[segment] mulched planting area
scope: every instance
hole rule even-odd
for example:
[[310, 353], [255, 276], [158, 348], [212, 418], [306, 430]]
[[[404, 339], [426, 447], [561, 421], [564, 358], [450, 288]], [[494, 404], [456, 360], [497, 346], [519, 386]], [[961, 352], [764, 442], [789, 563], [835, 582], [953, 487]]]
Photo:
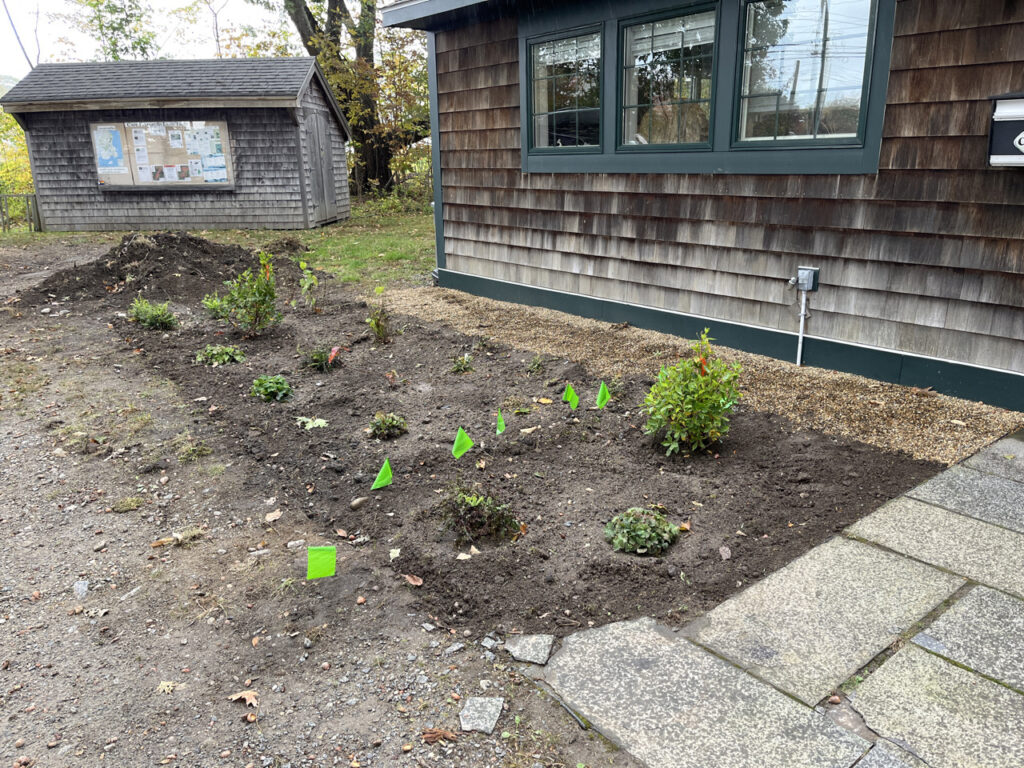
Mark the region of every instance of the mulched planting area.
[[[174, 382], [195, 406], [194, 431], [232, 461], [231, 472], [242, 472], [253, 521], [281, 509], [280, 526], [299, 511], [321, 523], [322, 543], [375, 548], [393, 569], [395, 589], [411, 590], [431, 614], [453, 627], [570, 633], [575, 629], [648, 614], [677, 625], [778, 568], [941, 469], [941, 465], [796, 425], [785, 417], [739, 405], [728, 437], [709, 454], [667, 458], [641, 428], [645, 419], [637, 409], [652, 381], [645, 376], [626, 376], [606, 410], [593, 408], [600, 379], [578, 364], [561, 358], [543, 358], [502, 344], [500, 327], [493, 327], [494, 338], [466, 336], [438, 323], [398, 315], [393, 341], [380, 345], [367, 330], [368, 305], [329, 283], [317, 314], [304, 306], [298, 292], [299, 269], [288, 259], [277, 260], [283, 324], [251, 340], [206, 317], [199, 300], [254, 261], [246, 251], [185, 235], [129, 238], [90, 266], [57, 273], [20, 298], [29, 305], [67, 296], [81, 300], [77, 309], [111, 326], [111, 344], [134, 351], [160, 376]], [[522, 528], [515, 541], [476, 541], [474, 554], [441, 524], [439, 504], [455, 481], [507, 503]], [[660, 558], [613, 553], [602, 531], [609, 518], [629, 507], [662, 504], [674, 523], [689, 522], [690, 530]], [[140, 329], [123, 315], [139, 293], [152, 301], [170, 301], [183, 326], [168, 333]], [[295, 391], [290, 400], [268, 404], [249, 395], [252, 380], [260, 374], [283, 374]], [[244, 349], [246, 362], [212, 368], [193, 362], [204, 345], [231, 343]], [[387, 442], [370, 438], [366, 429], [377, 412], [395, 412], [408, 421], [408, 433]], [[327, 374], [303, 366], [306, 351], [339, 346], [338, 365]], [[369, 488], [386, 457], [395, 472], [392, 486], [371, 492]], [[459, 426], [477, 443], [457, 461], [450, 450]], [[582, 398], [577, 412], [560, 400], [568, 382]], [[452, 373], [453, 359], [470, 353], [472, 372]], [[297, 417], [324, 419], [328, 426], [307, 430], [296, 423]], [[508, 426], [504, 434], [495, 435], [495, 417], [500, 407]], [[423, 586], [408, 586], [405, 575], [422, 578]]]

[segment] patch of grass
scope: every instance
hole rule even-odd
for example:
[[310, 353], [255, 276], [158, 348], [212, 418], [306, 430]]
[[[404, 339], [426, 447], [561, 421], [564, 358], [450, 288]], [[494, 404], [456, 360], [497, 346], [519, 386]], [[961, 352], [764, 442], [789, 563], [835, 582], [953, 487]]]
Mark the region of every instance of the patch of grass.
[[140, 497], [130, 496], [119, 499], [111, 506], [111, 510], [116, 513], [125, 513], [135, 511], [139, 509], [145, 504], [145, 500]]
[[220, 477], [225, 473], [226, 469], [225, 465], [218, 463], [206, 463], [201, 469], [202, 473], [210, 477]]
[[0, 393], [0, 405], [8, 404], [18, 405], [29, 395], [34, 394], [49, 382], [49, 378], [39, 372], [38, 366], [28, 362], [14, 360], [16, 361], [5, 361], [0, 367], [0, 379], [4, 391]]
[[172, 330], [177, 328], [179, 323], [176, 317], [169, 308], [169, 301], [162, 304], [154, 304], [139, 296], [133, 300], [128, 313], [129, 319], [150, 330]]
[[197, 461], [202, 458], [211, 455], [213, 451], [203, 440], [198, 440], [187, 430], [174, 437], [172, 444], [175, 449], [178, 460], [182, 463], [189, 463]]

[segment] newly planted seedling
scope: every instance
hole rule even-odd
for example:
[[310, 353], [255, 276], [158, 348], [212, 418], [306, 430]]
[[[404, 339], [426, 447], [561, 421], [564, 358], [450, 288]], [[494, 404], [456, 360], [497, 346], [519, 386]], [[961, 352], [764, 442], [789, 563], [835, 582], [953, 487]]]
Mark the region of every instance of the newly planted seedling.
[[467, 352], [454, 358], [452, 366], [450, 370], [452, 373], [461, 374], [472, 372], [474, 369], [472, 365], [473, 358], [472, 354]]
[[319, 313], [320, 309], [317, 304], [318, 300], [316, 293], [319, 286], [319, 280], [314, 271], [310, 269], [305, 261], [299, 261], [299, 267], [302, 272], [299, 282], [300, 288], [303, 298], [309, 307], [315, 312]]
[[403, 416], [390, 412], [386, 413], [382, 412], [378, 412], [374, 417], [369, 426], [369, 433], [372, 438], [383, 440], [393, 439], [398, 437], [407, 432], [407, 420]]
[[635, 507], [613, 517], [605, 527], [604, 532], [605, 539], [610, 543], [615, 551], [621, 551], [643, 555], [656, 555], [666, 550], [678, 538], [680, 527], [668, 522], [663, 514], [651, 509]]
[[234, 327], [243, 330], [248, 335], [256, 335], [281, 321], [281, 314], [276, 308], [276, 282], [271, 255], [261, 251], [258, 255], [259, 264], [256, 269], [247, 269], [234, 279], [225, 282], [229, 292], [222, 298], [217, 293], [208, 295], [202, 300], [203, 305], [214, 318], [226, 321]]
[[380, 303], [376, 305], [371, 305], [371, 312], [366, 321], [377, 343], [382, 344], [386, 344], [391, 341], [393, 333], [391, 317], [386, 307], [385, 301], [383, 296], [384, 290], [383, 286], [379, 286], [375, 289], [375, 293], [380, 297]]
[[169, 308], [169, 301], [162, 304], [153, 304], [140, 296], [133, 300], [128, 313], [129, 319], [150, 330], [172, 330], [177, 328], [179, 323], [176, 317]]
[[335, 367], [339, 366], [341, 361], [339, 355], [341, 348], [337, 346], [331, 347], [321, 346], [312, 350], [305, 354], [304, 363], [306, 367], [325, 373], [329, 372]]
[[198, 352], [195, 359], [196, 363], [202, 364], [214, 367], [228, 364], [244, 362], [245, 358], [244, 352], [236, 346], [228, 345], [217, 345], [209, 344]]
[[261, 375], [254, 380], [250, 393], [253, 396], [258, 397], [266, 401], [281, 401], [289, 398], [292, 394], [292, 389], [283, 375]]
[[459, 543], [464, 543], [488, 539], [504, 539], [511, 538], [520, 530], [520, 526], [507, 504], [503, 504], [482, 490], [457, 481], [448, 488], [439, 508], [444, 525], [454, 532]]

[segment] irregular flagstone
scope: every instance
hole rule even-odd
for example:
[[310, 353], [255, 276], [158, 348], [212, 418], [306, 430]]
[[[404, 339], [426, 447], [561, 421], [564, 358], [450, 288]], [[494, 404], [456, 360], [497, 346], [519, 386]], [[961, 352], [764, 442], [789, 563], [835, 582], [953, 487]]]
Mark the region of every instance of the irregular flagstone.
[[964, 462], [966, 466], [980, 471], [998, 475], [1024, 484], [1024, 432], [1018, 432], [991, 445]]
[[970, 579], [1024, 597], [1024, 535], [915, 500], [904, 497], [893, 500], [846, 530], [847, 535], [875, 542], [885, 547], [965, 576]]
[[730, 659], [765, 680], [811, 705], [821, 700], [966, 582], [960, 578], [866, 544], [837, 537], [819, 546], [772, 575], [718, 606], [683, 630], [688, 637]]
[[895, 746], [883, 740], [879, 740], [867, 755], [861, 761], [856, 764], [856, 768], [928, 768], [925, 763]]
[[604, 734], [647, 765], [663, 768], [707, 768], [717, 766], [732, 768], [844, 768], [856, 762], [870, 746], [865, 740], [834, 725], [830, 720], [692, 644], [676, 637], [647, 617], [581, 632], [567, 638], [544, 670], [543, 678], [565, 702]]
[[917, 645], [1024, 692], [1024, 601], [985, 587], [977, 587], [960, 600], [922, 633], [912, 639]]
[[1024, 764], [1024, 697], [998, 684], [910, 644], [881, 665], [851, 696], [852, 704], [861, 712], [870, 728], [920, 758], [931, 768], [1019, 768]]
[[907, 496], [1020, 532], [1024, 532], [1024, 484], [1001, 476], [985, 473], [961, 465], [950, 468], [908, 492]]
[[501, 714], [504, 703], [504, 699], [500, 697], [471, 697], [466, 702], [460, 714], [460, 725], [463, 731], [478, 731], [490, 735], [493, 731]]
[[546, 664], [550, 656], [555, 637], [549, 634], [539, 634], [535, 635], [513, 635], [506, 637], [505, 648], [515, 660], [541, 665]]

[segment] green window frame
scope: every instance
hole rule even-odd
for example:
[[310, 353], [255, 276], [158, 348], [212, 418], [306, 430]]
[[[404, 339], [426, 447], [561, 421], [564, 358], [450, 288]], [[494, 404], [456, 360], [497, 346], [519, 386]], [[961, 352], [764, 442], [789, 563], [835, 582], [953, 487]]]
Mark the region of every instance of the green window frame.
[[[527, 173], [870, 174], [878, 171], [897, 0], [868, 0], [871, 10], [863, 59], [863, 76], [856, 134], [848, 129], [841, 135], [818, 130], [817, 135], [752, 140], [744, 136], [739, 125], [743, 79], [748, 8], [760, 8], [767, 2], [804, 8], [802, 0], [629, 0], [619, 3], [598, 3], [569, 0], [519, 12], [520, 84], [520, 102], [523, 119], [522, 170]], [[704, 12], [715, 12], [715, 39], [712, 56], [708, 141], [638, 144], [623, 143], [623, 109], [634, 105], [623, 100], [625, 34], [632, 25]], [[602, 39], [600, 99], [600, 145], [581, 147], [534, 147], [532, 114], [533, 96], [530, 44], [600, 30]], [[854, 8], [866, 0], [828, 0], [838, 8]], [[847, 87], [853, 76], [848, 73], [836, 81]], [[844, 117], [847, 127], [852, 123], [848, 113]]]
[[[603, 146], [604, 122], [601, 108], [604, 100], [604, 43], [602, 27], [597, 26], [531, 39], [526, 47], [529, 59], [526, 79], [528, 96], [527, 107], [522, 114], [526, 116], [528, 144], [532, 152], [566, 152], [575, 153], [600, 152]], [[597, 59], [581, 58], [580, 51], [597, 45]], [[562, 136], [567, 143], [553, 143], [552, 138]], [[548, 136], [541, 140], [541, 125]], [[546, 63], [541, 60], [546, 54], [550, 60]], [[573, 53], [571, 61], [566, 58]]]
[[[642, 18], [622, 21], [619, 26], [619, 53], [617, 71], [617, 146], [619, 150], [634, 151], [668, 147], [710, 148], [713, 119], [714, 60], [717, 47], [716, 4], [706, 4], [699, 6], [687, 7]], [[707, 26], [709, 21], [711, 33], [697, 25]], [[677, 34], [679, 47], [673, 45]], [[698, 45], [704, 49], [693, 52]]]

